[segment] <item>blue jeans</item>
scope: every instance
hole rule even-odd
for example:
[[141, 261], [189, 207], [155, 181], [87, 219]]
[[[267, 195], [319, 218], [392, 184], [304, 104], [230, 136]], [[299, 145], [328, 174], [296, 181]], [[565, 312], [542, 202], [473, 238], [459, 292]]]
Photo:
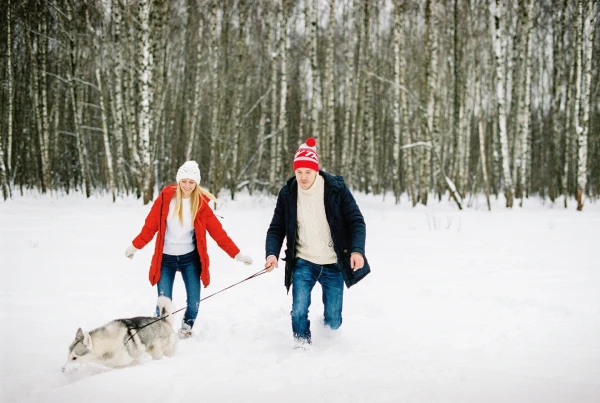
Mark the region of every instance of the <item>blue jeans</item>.
[[[168, 297], [172, 300], [172, 293], [175, 276], [177, 271], [181, 272], [187, 294], [187, 307], [185, 311], [183, 321], [191, 327], [193, 327], [197, 315], [200, 302], [200, 291], [201, 293], [200, 278], [201, 265], [198, 253], [195, 249], [193, 252], [178, 256], [163, 254], [161, 268], [161, 275], [157, 285], [158, 295]], [[157, 316], [159, 315], [158, 306], [157, 308]]]
[[342, 323], [342, 310], [344, 283], [342, 272], [334, 265], [323, 265], [315, 264], [298, 257], [295, 262], [295, 267], [292, 276], [292, 293], [293, 299], [291, 315], [292, 319], [292, 327], [294, 338], [301, 341], [311, 343], [310, 321], [308, 318], [309, 309], [311, 302], [311, 292], [317, 281], [321, 284], [323, 294], [322, 297], [324, 305], [324, 324], [332, 329], [336, 329], [340, 327]]

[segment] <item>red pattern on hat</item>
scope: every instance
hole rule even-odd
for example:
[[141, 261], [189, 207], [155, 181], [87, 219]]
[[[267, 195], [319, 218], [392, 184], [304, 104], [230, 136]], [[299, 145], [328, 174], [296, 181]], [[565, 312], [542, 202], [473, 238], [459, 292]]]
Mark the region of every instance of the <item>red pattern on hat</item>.
[[308, 168], [317, 171], [319, 170], [319, 158], [316, 149], [316, 141], [313, 137], [306, 139], [306, 142], [299, 147], [295, 155], [293, 165], [293, 170], [301, 168]]

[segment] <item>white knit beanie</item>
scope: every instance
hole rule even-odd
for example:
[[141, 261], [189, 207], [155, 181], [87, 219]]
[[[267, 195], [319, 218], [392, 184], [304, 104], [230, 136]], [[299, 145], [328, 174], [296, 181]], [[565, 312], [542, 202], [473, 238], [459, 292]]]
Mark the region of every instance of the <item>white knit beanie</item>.
[[190, 179], [194, 180], [198, 184], [200, 184], [201, 176], [199, 167], [197, 161], [187, 161], [178, 169], [176, 177], [176, 182], [179, 183], [183, 179]]

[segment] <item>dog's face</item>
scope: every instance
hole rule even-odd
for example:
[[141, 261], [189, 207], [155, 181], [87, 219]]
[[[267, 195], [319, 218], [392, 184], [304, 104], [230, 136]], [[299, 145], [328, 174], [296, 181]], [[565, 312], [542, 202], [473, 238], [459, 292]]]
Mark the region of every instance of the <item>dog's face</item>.
[[68, 356], [67, 361], [65, 365], [62, 370], [64, 372], [69, 364], [73, 364], [75, 363], [80, 364], [94, 361], [95, 359], [92, 349], [93, 348], [91, 336], [88, 332], [83, 332], [80, 327], [77, 331], [75, 338], [71, 344], [68, 350]]

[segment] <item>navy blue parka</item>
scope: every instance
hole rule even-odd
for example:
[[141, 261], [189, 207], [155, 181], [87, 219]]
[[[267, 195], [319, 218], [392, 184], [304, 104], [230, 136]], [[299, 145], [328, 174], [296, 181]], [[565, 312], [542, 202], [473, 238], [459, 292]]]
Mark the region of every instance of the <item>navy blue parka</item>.
[[[342, 176], [336, 176], [322, 171], [318, 171], [324, 180], [324, 197], [325, 211], [333, 242], [333, 246], [337, 257], [337, 264], [342, 272], [346, 286], [349, 288], [370, 273], [370, 268], [365, 253], [366, 226], [361, 212], [354, 198], [346, 185]], [[292, 274], [295, 262], [297, 227], [297, 206], [298, 184], [296, 178], [292, 176], [279, 192], [273, 217], [267, 232], [266, 243], [266, 257], [273, 255], [279, 257], [284, 238], [286, 238], [285, 262], [285, 285], [288, 292], [292, 282]], [[353, 252], [358, 252], [362, 254], [365, 262], [363, 268], [353, 271], [350, 265], [350, 257]]]

